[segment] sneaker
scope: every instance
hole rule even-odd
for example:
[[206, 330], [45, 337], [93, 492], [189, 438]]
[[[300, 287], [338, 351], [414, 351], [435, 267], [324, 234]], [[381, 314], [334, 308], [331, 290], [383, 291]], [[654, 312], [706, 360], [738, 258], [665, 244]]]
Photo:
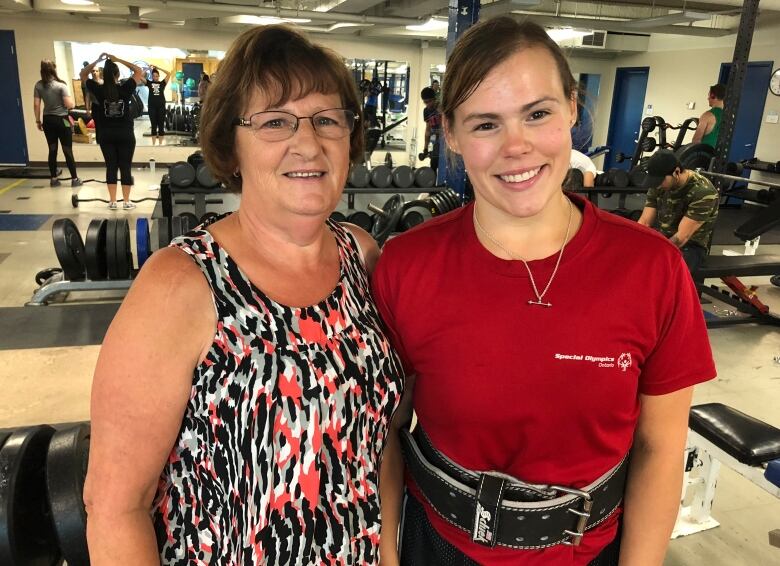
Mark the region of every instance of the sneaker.
[[124, 201], [123, 204], [122, 208], [125, 210], [128, 210], [136, 208], [136, 205], [133, 203], [128, 201]]
[[61, 184], [60, 180], [56, 178], [50, 180], [50, 187], [59, 187]]
[[117, 210], [118, 207], [117, 202], [111, 202], [108, 204], [108, 208], [111, 210]]
[[79, 178], [73, 178], [71, 182], [71, 187], [73, 188], [81, 186], [83, 183], [81, 179]]

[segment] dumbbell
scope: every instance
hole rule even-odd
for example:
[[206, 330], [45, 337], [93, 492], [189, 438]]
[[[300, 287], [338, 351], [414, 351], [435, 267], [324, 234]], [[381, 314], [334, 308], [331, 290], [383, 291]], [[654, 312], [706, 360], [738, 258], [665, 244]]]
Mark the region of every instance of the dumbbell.
[[374, 222], [373, 218], [367, 212], [363, 211], [354, 211], [346, 217], [347, 221], [358, 226], [362, 228], [368, 232], [371, 232]]
[[371, 185], [376, 188], [386, 188], [391, 186], [393, 179], [392, 170], [388, 167], [384, 165], [380, 165], [373, 168], [370, 173]]
[[339, 211], [335, 211], [330, 214], [329, 218], [333, 221], [338, 223], [345, 222], [347, 221], [347, 217], [341, 212]]
[[736, 162], [728, 162], [725, 167], [725, 173], [729, 175], [738, 176], [742, 176], [744, 170], [744, 166], [740, 163]]
[[436, 182], [436, 174], [431, 167], [420, 167], [414, 171], [414, 185], [421, 188], [430, 188], [434, 186]]
[[620, 169], [613, 168], [601, 174], [597, 175], [595, 186], [610, 186], [624, 188], [629, 185], [630, 179], [628, 172]]
[[414, 184], [415, 178], [412, 169], [407, 166], [404, 165], [393, 168], [392, 175], [393, 185], [399, 188], [409, 188]]
[[348, 177], [348, 182], [351, 187], [360, 188], [367, 187], [369, 184], [371, 179], [369, 170], [364, 164], [355, 164], [350, 170]]
[[640, 146], [643, 152], [651, 152], [655, 150], [657, 146], [657, 142], [655, 138], [651, 137], [645, 137], [640, 144]]
[[401, 195], [396, 194], [386, 201], [384, 206], [381, 209], [372, 203], [368, 205], [369, 210], [375, 213], [374, 221], [371, 230], [371, 234], [377, 242], [380, 247], [384, 244], [387, 239], [396, 229], [401, 218], [403, 211], [404, 200]]
[[406, 231], [432, 218], [433, 214], [431, 210], [430, 204], [424, 200], [412, 201], [404, 205], [404, 210], [398, 225], [399, 231]]
[[642, 120], [641, 127], [642, 131], [651, 132], [656, 128], [657, 123], [654, 117], [647, 117]]

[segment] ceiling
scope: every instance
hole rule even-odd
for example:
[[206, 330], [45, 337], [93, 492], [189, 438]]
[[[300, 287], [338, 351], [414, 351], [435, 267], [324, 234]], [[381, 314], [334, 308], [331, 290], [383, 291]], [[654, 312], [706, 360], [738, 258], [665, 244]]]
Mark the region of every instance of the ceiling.
[[[408, 41], [442, 42], [446, 37], [448, 8], [448, 0], [133, 0], [95, 0], [95, 4], [75, 5], [63, 2], [83, 2], [87, 0], [0, 0], [0, 13], [41, 15], [160, 27], [174, 26], [231, 31], [249, 26], [282, 20], [291, 22], [310, 32], [339, 36], [379, 37]], [[647, 36], [653, 33], [711, 37], [735, 34], [743, 2], [736, 0], [703, 1], [665, 0], [647, 0], [588, 2], [557, 0], [484, 0], [481, 7], [481, 19], [501, 14], [513, 14], [519, 18], [529, 18], [547, 27], [608, 31], [610, 36]], [[776, 21], [780, 16], [780, 0], [761, 0], [759, 21]], [[406, 29], [423, 24], [422, 29]]]

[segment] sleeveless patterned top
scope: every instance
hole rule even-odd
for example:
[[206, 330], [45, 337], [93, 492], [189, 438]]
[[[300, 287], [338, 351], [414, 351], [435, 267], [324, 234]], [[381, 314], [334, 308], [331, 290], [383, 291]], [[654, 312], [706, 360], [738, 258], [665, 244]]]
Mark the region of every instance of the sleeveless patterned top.
[[402, 368], [390, 346], [369, 293], [369, 282], [353, 235], [337, 224], [327, 221], [338, 243], [341, 271], [337, 287], [320, 303], [299, 309], [275, 303], [254, 286], [206, 230], [196, 230], [171, 242], [197, 262], [211, 287], [217, 316], [216, 333], [207, 357], [194, 371], [191, 393], [178, 437], [161, 476], [153, 511], [162, 564], [279, 565], [364, 565], [377, 563], [380, 526], [378, 471], [388, 426], [402, 394]]

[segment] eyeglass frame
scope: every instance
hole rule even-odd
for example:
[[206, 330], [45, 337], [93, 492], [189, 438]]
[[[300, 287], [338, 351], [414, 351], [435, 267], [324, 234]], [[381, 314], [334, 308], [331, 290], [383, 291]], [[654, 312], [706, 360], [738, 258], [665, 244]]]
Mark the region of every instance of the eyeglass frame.
[[[267, 113], [282, 113], [296, 118], [295, 127], [291, 129], [291, 133], [288, 137], [275, 141], [285, 141], [292, 138], [298, 130], [302, 119], [309, 119], [309, 120], [316, 135], [325, 139], [342, 139], [349, 136], [354, 132], [356, 124], [360, 120], [360, 116], [355, 112], [347, 108], [325, 108], [317, 112], [310, 116], [298, 116], [289, 112], [281, 110], [267, 110], [253, 113], [248, 118], [238, 117], [234, 118], [232, 125], [237, 126], [251, 128], [251, 118], [257, 115]], [[319, 114], [333, 110], [339, 110], [352, 113], [353, 117], [352, 126], [346, 135], [340, 138], [328, 138], [320, 134], [314, 124], [313, 118]]]

